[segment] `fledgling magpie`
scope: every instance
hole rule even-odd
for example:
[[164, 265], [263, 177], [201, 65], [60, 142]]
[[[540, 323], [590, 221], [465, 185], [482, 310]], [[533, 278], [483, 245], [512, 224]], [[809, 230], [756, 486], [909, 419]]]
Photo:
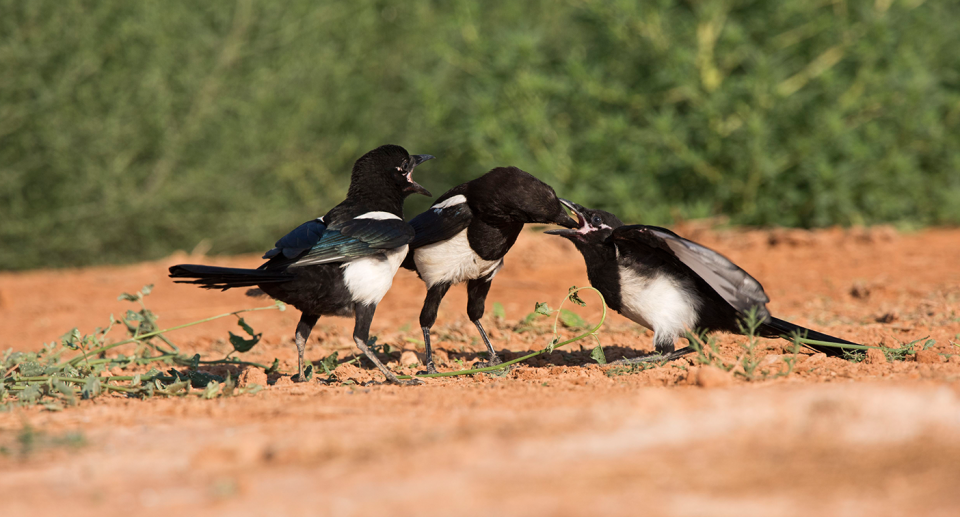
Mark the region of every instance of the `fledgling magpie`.
[[415, 271], [429, 289], [419, 318], [425, 342], [427, 372], [436, 373], [431, 351], [430, 330], [435, 322], [441, 300], [452, 285], [467, 282], [468, 297], [467, 314], [475, 325], [490, 355], [489, 366], [501, 363], [480, 322], [486, 298], [493, 278], [503, 265], [503, 258], [515, 242], [525, 223], [552, 223], [572, 228], [578, 225], [566, 212], [552, 188], [530, 174], [515, 167], [499, 167], [482, 176], [453, 188], [441, 196], [430, 208], [409, 221], [417, 233], [402, 267]]
[[[637, 323], [654, 331], [654, 347], [664, 358], [673, 359], [693, 351], [690, 346], [675, 352], [674, 342], [688, 330], [713, 330], [742, 334], [741, 325], [747, 313], [754, 307], [759, 322], [758, 334], [763, 337], [791, 339], [791, 333], [797, 332], [809, 339], [840, 344], [857, 344], [771, 317], [765, 305], [770, 300], [758, 281], [719, 253], [681, 237], [667, 229], [642, 225], [625, 225], [613, 214], [599, 210], [591, 210], [566, 200], [560, 200], [578, 216], [578, 228], [574, 230], [553, 230], [545, 232], [570, 239], [583, 256], [591, 284], [600, 291], [609, 307]], [[841, 356], [843, 349], [818, 345], [806, 345], [828, 355]]]
[[295, 334], [298, 357], [298, 380], [304, 381], [304, 345], [319, 316], [355, 316], [354, 339], [357, 346], [380, 370], [390, 382], [403, 384], [384, 366], [367, 346], [369, 330], [377, 305], [388, 290], [415, 234], [413, 227], [403, 220], [403, 202], [408, 195], [415, 193], [432, 196], [427, 190], [412, 179], [412, 172], [417, 165], [434, 157], [430, 155], [410, 155], [401, 146], [385, 145], [366, 153], [354, 163], [347, 198], [321, 217], [304, 223], [280, 239], [263, 257], [269, 260], [256, 269], [229, 268], [186, 264], [173, 266], [168, 270], [176, 282], [196, 284], [207, 289], [223, 289], [257, 286], [263, 293], [294, 306], [302, 312]]

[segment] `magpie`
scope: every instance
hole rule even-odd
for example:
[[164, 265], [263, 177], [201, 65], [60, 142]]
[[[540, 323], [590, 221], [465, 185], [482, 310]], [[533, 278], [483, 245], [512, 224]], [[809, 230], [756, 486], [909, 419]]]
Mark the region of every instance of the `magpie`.
[[569, 216], [552, 188], [532, 175], [515, 167], [498, 167], [478, 178], [455, 187], [445, 193], [426, 211], [409, 221], [416, 233], [402, 267], [415, 271], [426, 284], [427, 292], [419, 319], [424, 338], [427, 373], [436, 373], [431, 350], [430, 329], [434, 325], [440, 303], [451, 286], [466, 282], [468, 295], [467, 312], [478, 331], [490, 355], [489, 366], [501, 363], [480, 322], [484, 312], [485, 300], [494, 277], [503, 265], [505, 256], [515, 242], [525, 223], [552, 223], [571, 228], [578, 224]]
[[[570, 239], [583, 256], [590, 282], [602, 295], [610, 308], [639, 324], [654, 331], [654, 345], [660, 357], [642, 358], [638, 360], [674, 359], [694, 350], [690, 346], [675, 351], [674, 342], [688, 330], [726, 331], [743, 335], [742, 326], [748, 313], [753, 309], [760, 324], [757, 332], [762, 337], [791, 339], [793, 333], [812, 340], [851, 345], [855, 343], [821, 333], [772, 317], [766, 307], [769, 299], [760, 283], [746, 272], [721, 254], [681, 237], [669, 230], [655, 226], [625, 225], [613, 214], [599, 210], [591, 210], [566, 200], [561, 200], [578, 218], [578, 229], [551, 230], [546, 233]], [[812, 348], [831, 356], [842, 356], [842, 350], [834, 347], [808, 344]]]
[[260, 291], [252, 290], [251, 295], [263, 293], [293, 306], [303, 312], [294, 333], [298, 355], [298, 381], [305, 381], [304, 345], [320, 316], [355, 316], [353, 337], [357, 347], [374, 363], [390, 382], [403, 384], [378, 359], [367, 345], [369, 330], [377, 305], [388, 290], [415, 234], [414, 228], [403, 220], [403, 202], [408, 195], [415, 193], [432, 196], [427, 190], [412, 179], [412, 172], [417, 165], [434, 157], [430, 155], [409, 155], [405, 149], [396, 145], [384, 145], [365, 154], [355, 162], [346, 199], [321, 217], [304, 223], [280, 239], [262, 258], [269, 259], [255, 270], [186, 264], [172, 266], [168, 271], [175, 282], [195, 284], [206, 289], [225, 289], [258, 286]]

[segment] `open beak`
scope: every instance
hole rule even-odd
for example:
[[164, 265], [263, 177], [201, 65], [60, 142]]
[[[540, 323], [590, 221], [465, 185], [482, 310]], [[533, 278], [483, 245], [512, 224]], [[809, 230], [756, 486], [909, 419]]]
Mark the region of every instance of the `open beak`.
[[432, 198], [432, 194], [426, 189], [412, 179], [412, 174], [415, 167], [425, 161], [436, 158], [434, 156], [425, 154], [426, 155], [411, 155], [411, 160], [407, 174], [407, 179], [409, 184], [404, 190], [405, 192], [418, 193]]
[[583, 207], [566, 199], [560, 198], [559, 201], [577, 217], [576, 221], [568, 217], [570, 224], [562, 224], [572, 229], [563, 229], [549, 230], [545, 232], [547, 234], [556, 235], [567, 238], [573, 238], [582, 233], [582, 230], [588, 226], [587, 222], [581, 211]]

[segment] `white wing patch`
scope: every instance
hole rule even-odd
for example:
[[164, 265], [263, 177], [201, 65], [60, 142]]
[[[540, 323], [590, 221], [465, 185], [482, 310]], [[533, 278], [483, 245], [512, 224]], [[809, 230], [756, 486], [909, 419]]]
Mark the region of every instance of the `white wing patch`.
[[456, 195], [436, 204], [431, 207], [433, 209], [443, 209], [462, 204], [466, 202], [466, 196], [462, 195]]
[[621, 314], [655, 332], [655, 341], [658, 336], [677, 338], [687, 329], [693, 330], [698, 318], [698, 312], [703, 301], [698, 297], [689, 281], [685, 281], [661, 274], [651, 277], [641, 276], [629, 267], [619, 267], [621, 294]]
[[440, 283], [458, 284], [467, 280], [478, 279], [490, 274], [495, 275], [503, 265], [503, 259], [493, 260], [484, 260], [470, 247], [467, 235], [468, 230], [464, 229], [456, 235], [448, 240], [424, 246], [414, 251], [414, 258], [417, 268], [428, 288]]
[[401, 218], [394, 214], [388, 212], [380, 211], [371, 211], [358, 216], [353, 219], [369, 219], [382, 220], [395, 219], [399, 220]]
[[393, 279], [407, 253], [408, 245], [404, 245], [390, 250], [385, 253], [362, 257], [343, 264], [343, 279], [354, 302], [360, 302], [370, 305], [378, 304], [391, 287]]

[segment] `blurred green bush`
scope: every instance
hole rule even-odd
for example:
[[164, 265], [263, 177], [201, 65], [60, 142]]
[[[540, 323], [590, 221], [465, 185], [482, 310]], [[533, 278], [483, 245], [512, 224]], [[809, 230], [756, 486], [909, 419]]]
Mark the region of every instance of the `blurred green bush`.
[[[627, 221], [652, 223], [723, 214], [738, 224], [808, 226], [894, 222], [916, 225], [960, 223], [960, 3], [887, 0], [678, 1], [351, 1], [0, 0], [0, 269], [146, 260], [208, 241], [214, 254], [264, 250], [294, 225], [323, 213], [344, 195], [352, 160], [378, 144], [393, 143], [440, 157], [418, 171], [419, 180], [436, 193], [498, 165], [515, 164], [552, 184], [562, 196], [619, 213]], [[408, 202], [408, 216], [427, 206], [425, 199]]]

